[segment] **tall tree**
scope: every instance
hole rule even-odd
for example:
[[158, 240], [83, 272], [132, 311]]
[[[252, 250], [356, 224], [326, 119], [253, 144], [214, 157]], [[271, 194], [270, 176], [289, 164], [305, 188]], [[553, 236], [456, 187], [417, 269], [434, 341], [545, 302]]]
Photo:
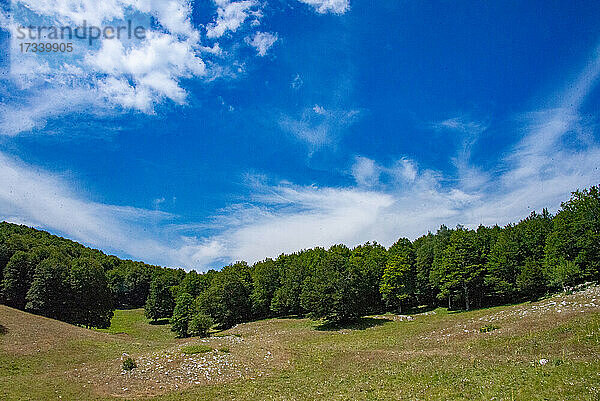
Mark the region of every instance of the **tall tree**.
[[[574, 192], [569, 200], [562, 203], [561, 209], [553, 221], [553, 229], [548, 237], [545, 249], [546, 253], [545, 263], [549, 276], [557, 272], [560, 276], [567, 270], [572, 272], [579, 271], [578, 275], [587, 280], [600, 280], [600, 186], [594, 186], [588, 189]], [[575, 266], [567, 263], [572, 262]]]
[[250, 298], [252, 290], [252, 282], [248, 265], [244, 262], [239, 262], [235, 264], [226, 267], [217, 275], [213, 279], [210, 287], [199, 296], [198, 301], [200, 311], [212, 317], [217, 324], [224, 328], [232, 327], [235, 324], [250, 320], [252, 316], [252, 302]]
[[345, 245], [335, 245], [330, 248], [315, 264], [311, 273], [304, 283], [300, 298], [302, 306], [311, 318], [318, 319], [322, 318], [333, 321], [344, 321], [358, 317], [364, 313], [365, 304], [361, 292], [361, 272], [358, 266], [350, 264], [351, 251]]
[[26, 296], [27, 301], [26, 308], [27, 310], [37, 314], [56, 319], [65, 320], [69, 320], [69, 309], [71, 306], [70, 300], [69, 273], [70, 259], [64, 254], [55, 253], [55, 254], [45, 259], [38, 264], [35, 270], [32, 284]]
[[17, 251], [12, 256], [4, 269], [3, 280], [3, 297], [6, 305], [19, 309], [24, 309], [26, 302], [26, 297], [32, 277], [32, 270], [28, 253], [23, 251]]
[[384, 270], [380, 290], [383, 297], [388, 306], [400, 312], [401, 314], [403, 306], [407, 305], [414, 295], [415, 283], [415, 271], [414, 267], [415, 259], [414, 250], [411, 242], [406, 238], [400, 238], [388, 251], [388, 256], [386, 266]]
[[414, 241], [413, 246], [415, 250], [415, 296], [419, 304], [431, 304], [435, 301], [436, 290], [431, 282], [430, 278], [434, 260], [435, 236], [429, 232], [427, 235], [421, 237]]
[[356, 281], [361, 308], [361, 314], [379, 312], [383, 309], [384, 304], [380, 290], [381, 281], [387, 260], [387, 251], [385, 247], [376, 243], [366, 243], [355, 248], [350, 257], [350, 266], [352, 271], [356, 272], [354, 276]]
[[277, 291], [279, 280], [279, 271], [275, 262], [271, 259], [265, 259], [267, 260], [255, 263], [252, 269], [252, 274], [253, 288], [251, 297], [253, 308], [253, 312], [256, 317], [265, 317], [271, 315], [271, 305], [276, 289]]
[[70, 270], [70, 285], [72, 297], [71, 312], [71, 322], [88, 327], [106, 328], [110, 326], [110, 321], [114, 313], [112, 294], [102, 267], [99, 262], [89, 257], [81, 257], [73, 260]]
[[324, 256], [326, 252], [323, 248], [318, 247], [313, 249], [303, 251], [289, 255], [281, 255], [276, 261], [279, 273], [279, 285], [274, 294], [271, 305], [271, 309], [278, 315], [302, 315], [306, 312], [301, 305], [300, 298], [305, 279], [309, 276], [314, 269], [316, 265]]
[[194, 298], [198, 296], [205, 290], [209, 287], [212, 279], [212, 276], [209, 274], [200, 274], [193, 270], [188, 272], [176, 289], [177, 294], [188, 293]]
[[[443, 224], [437, 231], [433, 240], [433, 260], [429, 278], [430, 284], [438, 298], [444, 298], [441, 293], [441, 284], [444, 273], [443, 260], [444, 254], [450, 240], [453, 230], [449, 229]], [[450, 304], [451, 297], [448, 298]]]
[[194, 300], [190, 294], [186, 293], [182, 293], [178, 298], [171, 319], [171, 330], [175, 332], [180, 337], [189, 337], [189, 327], [190, 321], [194, 315], [195, 311]]
[[485, 273], [485, 268], [484, 261], [481, 256], [481, 250], [478, 246], [477, 232], [470, 230], [459, 227], [452, 234], [447, 248], [444, 253], [442, 267], [443, 265], [443, 273], [441, 283], [441, 297], [451, 297], [458, 294], [462, 297], [467, 311], [471, 309], [474, 294], [479, 294], [482, 286]]
[[149, 296], [145, 305], [145, 316], [149, 319], [156, 321], [160, 319], [168, 318], [172, 316], [175, 305], [175, 301], [173, 296], [171, 287], [168, 278], [163, 275], [158, 275], [153, 278], [151, 283]]

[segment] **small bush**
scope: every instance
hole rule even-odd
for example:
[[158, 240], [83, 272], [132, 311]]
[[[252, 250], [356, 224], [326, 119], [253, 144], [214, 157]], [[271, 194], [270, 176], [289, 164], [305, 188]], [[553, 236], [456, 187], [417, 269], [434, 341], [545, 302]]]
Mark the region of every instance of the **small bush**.
[[480, 333], [484, 333], [491, 332], [500, 328], [500, 327], [496, 325], [490, 325], [492, 324], [488, 325], [487, 325], [480, 328]]
[[224, 348], [220, 348], [219, 351], [225, 353], [229, 353], [230, 351], [230, 349], [226, 347], [222, 347]]
[[137, 365], [135, 361], [131, 358], [126, 358], [128, 359], [123, 360], [122, 366], [123, 370], [128, 371], [130, 371], [137, 368]]
[[188, 333], [192, 336], [205, 337], [207, 336], [208, 332], [214, 323], [213, 319], [209, 316], [203, 313], [199, 312], [194, 315], [189, 323], [188, 329]]
[[192, 345], [184, 347], [181, 350], [183, 354], [190, 355], [204, 353], [210, 352], [213, 350], [211, 347], [204, 345]]

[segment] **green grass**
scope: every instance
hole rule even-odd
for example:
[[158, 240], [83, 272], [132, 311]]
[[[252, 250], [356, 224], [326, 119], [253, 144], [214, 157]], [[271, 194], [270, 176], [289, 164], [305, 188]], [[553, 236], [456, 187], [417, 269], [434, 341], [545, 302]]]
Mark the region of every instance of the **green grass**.
[[172, 341], [176, 336], [170, 329], [170, 325], [166, 322], [160, 321], [158, 325], [145, 318], [144, 313], [144, 309], [131, 309], [129, 310], [116, 310], [111, 322], [111, 326], [107, 329], [97, 329], [97, 331], [113, 334], [125, 334], [130, 337], [132, 341], [147, 341], [163, 343]]
[[[88, 366], [101, 366], [99, 377], [108, 382], [110, 375], [121, 375], [121, 354], [126, 353], [139, 361], [139, 356], [176, 349], [187, 355], [201, 354], [217, 350], [238, 361], [250, 361], [264, 371], [264, 375], [207, 385], [199, 385], [156, 396], [154, 400], [220, 400], [239, 399], [318, 400], [324, 399], [345, 400], [594, 400], [600, 398], [600, 312], [572, 315], [513, 317], [492, 324], [486, 320], [489, 316], [514, 307], [507, 306], [451, 314], [440, 308], [432, 315], [416, 317], [414, 321], [393, 321], [391, 315], [384, 319], [364, 318], [347, 325], [328, 325], [303, 319], [274, 319], [244, 324], [213, 337], [205, 344], [195, 344], [193, 339], [177, 340], [168, 325], [151, 325], [140, 310], [116, 311], [111, 327], [96, 338], [76, 338], [57, 341], [55, 346], [45, 351], [25, 355], [13, 354], [0, 347], [0, 400], [59, 399], [114, 400], [123, 398], [101, 395], [91, 388], [87, 378], [73, 379], [69, 375]], [[283, 362], [270, 368], [264, 358], [267, 349], [286, 354]], [[11, 326], [6, 326], [7, 334], [0, 336], [0, 345], [10, 334]], [[481, 327], [502, 327], [498, 330], [480, 332]], [[539, 364], [540, 359], [548, 359], [548, 364]], [[230, 342], [225, 336], [240, 340]]]
[[205, 353], [213, 351], [213, 348], [209, 346], [205, 345], [190, 345], [182, 348], [181, 350], [183, 354], [190, 355]]

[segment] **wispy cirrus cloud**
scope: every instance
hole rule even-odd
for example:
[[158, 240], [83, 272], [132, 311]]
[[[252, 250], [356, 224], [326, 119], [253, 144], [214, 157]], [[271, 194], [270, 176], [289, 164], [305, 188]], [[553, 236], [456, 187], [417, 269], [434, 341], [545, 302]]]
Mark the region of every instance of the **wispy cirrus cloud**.
[[[177, 217], [157, 211], [99, 204], [74, 193], [67, 179], [33, 168], [5, 155], [0, 155], [0, 209], [7, 220], [25, 223], [57, 232], [90, 245], [171, 266], [204, 269], [243, 259], [251, 262], [304, 248], [342, 243], [352, 246], [371, 240], [390, 246], [399, 236], [416, 237], [445, 224], [452, 226], [459, 223], [472, 227], [513, 222], [545, 207], [555, 211], [572, 190], [596, 184], [600, 181], [600, 146], [594, 135], [570, 135], [574, 132], [596, 130], [595, 126], [586, 126], [579, 109], [594, 87], [600, 74], [600, 62], [596, 55], [570, 87], [579, 88], [558, 96], [562, 101], [551, 109], [526, 114], [525, 124], [514, 128], [522, 130], [522, 138], [501, 161], [500, 173], [480, 187], [469, 187], [441, 172], [420, 167], [418, 162], [406, 156], [386, 165], [363, 156], [356, 157], [348, 171], [357, 184], [346, 187], [323, 187], [272, 181], [264, 177], [250, 177], [246, 180], [250, 194], [246, 202], [232, 205], [216, 213], [207, 225], [176, 225]], [[316, 106], [310, 111], [318, 115], [329, 113], [325, 108]], [[567, 146], [563, 143], [567, 137], [573, 142]]]
[[179, 226], [175, 224], [178, 216], [158, 210], [158, 206], [164, 202], [164, 198], [153, 200], [154, 210], [98, 203], [73, 190], [73, 179], [67, 174], [51, 173], [27, 164], [15, 158], [0, 152], [0, 221], [7, 221], [48, 230], [85, 244], [124, 256], [166, 266], [203, 269], [209, 262], [222, 258], [225, 251], [219, 242], [209, 239], [198, 239], [185, 234], [188, 225]]
[[[462, 224], [472, 227], [513, 222], [525, 217], [532, 211], [547, 207], [555, 211], [563, 200], [567, 199], [571, 191], [600, 183], [600, 144], [593, 138], [598, 135], [571, 135], [580, 132], [590, 133], [596, 129], [594, 125], [585, 126], [586, 118], [581, 117], [579, 109], [593, 90], [600, 76], [600, 54], [595, 53], [575, 81], [566, 85], [569, 89], [554, 97], [562, 100], [556, 107], [527, 114], [526, 124], [513, 127], [522, 133], [522, 138], [500, 162], [497, 175], [483, 174], [481, 181], [474, 180], [464, 172], [479, 169], [470, 162], [471, 147], [488, 125], [461, 117], [444, 121], [434, 128], [460, 132], [466, 139], [459, 144], [454, 159], [457, 165], [457, 178], [433, 170], [421, 169], [416, 161], [403, 157], [387, 166], [363, 156], [356, 157], [349, 171], [356, 181], [356, 186], [343, 188], [299, 186], [288, 183], [268, 184], [261, 180], [253, 181], [254, 202], [237, 205], [216, 218], [225, 221], [223, 233], [210, 238], [221, 244], [222, 250], [231, 259], [246, 259], [251, 261], [303, 248], [344, 243], [352, 246], [372, 239], [389, 246], [400, 236], [415, 238], [444, 224], [451, 226]], [[566, 137], [572, 142], [565, 146]]]
[[330, 13], [337, 14], [343, 14], [347, 12], [350, 8], [350, 0], [297, 0], [299, 1], [312, 7], [313, 7], [316, 12], [322, 14]]
[[459, 145], [455, 155], [450, 159], [457, 170], [457, 179], [462, 189], [470, 190], [484, 187], [489, 182], [490, 178], [488, 174], [472, 163], [471, 158], [474, 145], [479, 141], [480, 137], [488, 128], [488, 124], [479, 120], [475, 120], [468, 116], [461, 116], [452, 118], [439, 122], [431, 124], [431, 128], [439, 132], [447, 132], [458, 136]]
[[334, 145], [336, 141], [343, 131], [353, 125], [360, 117], [360, 109], [347, 110], [341, 109], [327, 109], [318, 104], [311, 107], [306, 108], [297, 116], [283, 115], [279, 121], [279, 125], [282, 129], [308, 144], [312, 151], [317, 150], [323, 147]]

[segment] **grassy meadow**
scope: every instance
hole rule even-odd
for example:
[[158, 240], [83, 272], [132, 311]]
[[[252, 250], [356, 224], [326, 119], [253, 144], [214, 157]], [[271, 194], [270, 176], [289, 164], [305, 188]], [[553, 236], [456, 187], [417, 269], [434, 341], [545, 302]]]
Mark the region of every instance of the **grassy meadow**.
[[[116, 311], [110, 329], [93, 331], [0, 306], [0, 400], [84, 400], [150, 399], [163, 400], [237, 400], [260, 399], [293, 400], [319, 399], [338, 400], [377, 400], [381, 399], [440, 400], [596, 400], [600, 399], [600, 289], [593, 287], [580, 293], [557, 296], [536, 302], [464, 312], [448, 312], [444, 309], [409, 316], [387, 315], [367, 317], [342, 327], [296, 318], [262, 320], [239, 325], [225, 332], [214, 332], [209, 339], [176, 339], [166, 322], [151, 325], [141, 309]], [[124, 357], [134, 358], [137, 368], [128, 373], [121, 368]]]

